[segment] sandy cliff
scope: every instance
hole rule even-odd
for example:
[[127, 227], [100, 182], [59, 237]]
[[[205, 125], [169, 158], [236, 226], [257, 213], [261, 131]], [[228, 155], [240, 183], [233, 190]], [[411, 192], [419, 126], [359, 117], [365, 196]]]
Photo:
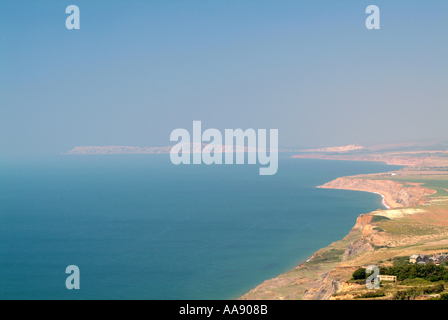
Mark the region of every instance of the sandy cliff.
[[338, 154], [334, 155], [330, 154], [321, 154], [314, 152], [315, 153], [300, 154], [292, 156], [292, 158], [306, 158], [313, 159], [334, 160], [357, 161], [379, 161], [384, 162], [390, 165], [415, 166], [431, 165], [435, 166], [439, 165], [442, 166], [446, 166], [447, 162], [446, 157], [431, 157], [415, 156], [413, 157], [408, 155], [402, 156], [389, 155], [385, 154], [371, 155], [356, 155], [352, 154], [344, 155]]
[[[345, 249], [342, 259], [339, 259], [338, 262], [343, 262], [353, 256], [366, 252], [373, 252], [374, 248], [371, 241], [370, 236], [372, 229], [371, 223], [374, 215], [366, 214], [362, 214], [358, 217], [355, 225], [344, 239], [349, 240], [348, 242], [340, 241], [332, 245]], [[309, 287], [303, 295], [302, 300], [327, 300], [331, 299], [332, 295], [341, 290], [348, 273], [349, 274], [356, 270], [358, 266], [342, 266], [338, 264], [323, 277], [321, 277], [321, 281]]]
[[403, 188], [403, 184], [395, 181], [385, 180], [362, 179], [350, 178], [343, 178], [338, 178], [323, 185], [321, 188], [341, 189], [374, 192], [384, 195], [386, 204], [392, 208], [405, 207], [418, 204], [420, 202], [424, 201], [423, 197], [434, 193], [436, 191], [418, 186], [409, 187]]
[[[413, 208], [427, 201], [424, 196], [432, 194], [436, 191], [421, 187], [417, 184], [412, 185], [408, 183], [403, 187], [404, 183], [388, 180], [379, 180], [363, 179], [354, 177], [337, 178], [321, 187], [376, 192], [386, 195], [389, 206], [396, 209], [382, 210], [360, 215], [350, 232], [346, 237], [318, 251], [306, 262], [302, 263], [294, 269], [273, 279], [267, 280], [240, 298], [244, 300], [261, 299], [280, 299], [325, 300], [333, 299], [332, 294], [347, 290], [341, 288], [347, 285], [346, 281], [356, 269], [363, 265], [369, 265], [373, 256], [377, 254], [384, 254], [384, 248], [393, 249], [423, 241], [433, 241], [435, 236], [439, 237], [445, 234], [443, 227], [414, 227], [419, 219], [434, 218], [427, 213], [422, 217], [421, 212], [428, 211], [428, 205], [424, 209]], [[405, 233], [417, 231], [418, 235], [404, 235], [385, 232], [381, 228], [389, 229], [398, 228], [394, 220], [389, 221], [384, 225], [378, 225], [378, 221], [373, 218], [377, 215], [394, 219], [399, 219], [404, 215], [409, 222], [401, 227]], [[440, 221], [442, 212], [438, 209], [436, 218]], [[410, 247], [409, 255], [413, 252]], [[395, 252], [390, 255], [397, 255]], [[414, 223], [412, 219], [416, 219]]]

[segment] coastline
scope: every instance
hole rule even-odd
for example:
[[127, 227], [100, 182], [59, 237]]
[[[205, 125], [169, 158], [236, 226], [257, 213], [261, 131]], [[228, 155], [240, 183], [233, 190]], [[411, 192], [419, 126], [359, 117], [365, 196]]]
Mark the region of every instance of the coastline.
[[[383, 206], [387, 209], [391, 209], [391, 206], [387, 203], [385, 195], [379, 192], [373, 191], [368, 191], [353, 189], [344, 189], [347, 190], [358, 191], [362, 191], [376, 194], [380, 195], [382, 198], [382, 202]], [[316, 188], [324, 188], [326, 187], [320, 186], [316, 186]]]
[[[269, 300], [274, 299], [285, 300], [289, 298], [271, 296], [274, 288], [283, 286], [290, 287], [294, 285], [303, 286], [300, 290], [304, 291], [291, 299], [295, 300], [299, 299], [306, 300], [312, 300], [329, 298], [325, 296], [328, 290], [324, 289], [324, 296], [315, 297], [313, 292], [322, 286], [331, 286], [333, 291], [335, 287], [333, 279], [329, 276], [332, 271], [336, 269], [339, 262], [331, 260], [328, 263], [320, 261], [320, 257], [325, 255], [328, 251], [337, 250], [341, 250], [341, 243], [344, 251], [352, 242], [357, 241], [360, 235], [357, 231], [357, 227], [360, 221], [366, 213], [360, 213], [358, 217], [355, 225], [344, 238], [314, 252], [312, 256], [305, 260], [299, 263], [297, 267], [284, 274], [278, 276], [274, 278], [266, 280], [262, 283], [239, 298], [238, 300]], [[329, 184], [339, 179], [345, 179], [348, 177], [340, 177], [315, 188], [340, 189], [355, 191], [362, 191], [381, 195], [383, 205], [388, 211], [391, 207], [386, 201], [386, 195], [375, 190], [364, 190], [353, 188], [330, 187]], [[264, 295], [260, 297], [257, 291], [263, 291]], [[335, 288], [339, 289], [337, 283]], [[312, 264], [312, 267], [307, 266]]]
[[[381, 195], [383, 205], [386, 209], [368, 213], [361, 213], [358, 217], [355, 225], [344, 238], [318, 250], [308, 259], [300, 264], [294, 269], [275, 278], [267, 280], [241, 297], [240, 300], [265, 299], [278, 299], [327, 300], [331, 298], [333, 293], [338, 292], [344, 284], [345, 278], [355, 270], [353, 266], [346, 266], [345, 260], [358, 254], [376, 251], [373, 244], [365, 243], [365, 237], [376, 233], [375, 228], [371, 223], [375, 214], [389, 216], [388, 210], [392, 213], [393, 209], [398, 209], [402, 211], [407, 207], [415, 207], [427, 203], [425, 196], [433, 194], [437, 191], [416, 185], [411, 187], [403, 187], [406, 182], [400, 182], [389, 180], [375, 179], [376, 175], [362, 175], [360, 176], [340, 177], [315, 188], [327, 188], [369, 192]], [[387, 176], [388, 172], [379, 175]], [[365, 180], [366, 176], [371, 178]]]
[[372, 192], [375, 194], [379, 194], [382, 198], [382, 202], [383, 206], [387, 209], [388, 209], [392, 208], [387, 204], [385, 195], [382, 194], [377, 192]]

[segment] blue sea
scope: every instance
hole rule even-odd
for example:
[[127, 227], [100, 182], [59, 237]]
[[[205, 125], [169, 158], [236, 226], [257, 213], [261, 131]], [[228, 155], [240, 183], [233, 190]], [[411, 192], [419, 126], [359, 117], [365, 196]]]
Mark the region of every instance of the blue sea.
[[[364, 192], [323, 189], [315, 187], [341, 176], [389, 171], [401, 168], [376, 162], [333, 161], [289, 158], [290, 154], [281, 154], [277, 175], [259, 176], [259, 165], [173, 165], [166, 154], [143, 155], [60, 155], [55, 157], [2, 159], [0, 165], [0, 299], [236, 299], [265, 280], [287, 271], [309, 258], [317, 250], [344, 237], [354, 225], [359, 214], [383, 208], [380, 195]], [[68, 290], [64, 284], [68, 275], [65, 271], [68, 265], [77, 265], [80, 271], [80, 289]]]

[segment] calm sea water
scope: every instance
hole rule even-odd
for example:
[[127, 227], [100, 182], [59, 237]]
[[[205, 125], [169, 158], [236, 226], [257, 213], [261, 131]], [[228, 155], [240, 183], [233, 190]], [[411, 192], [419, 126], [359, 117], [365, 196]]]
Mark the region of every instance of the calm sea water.
[[[168, 155], [108, 155], [102, 156], [61, 156], [45, 159], [23, 159], [1, 160], [0, 168], [0, 299], [232, 299], [238, 297], [262, 282], [292, 268], [309, 257], [316, 251], [345, 236], [354, 224], [358, 215], [382, 207], [381, 196], [365, 192], [319, 189], [315, 187], [340, 176], [389, 171], [400, 167], [371, 162], [352, 162], [280, 158], [278, 174], [271, 176], [259, 176], [258, 165], [172, 165]], [[76, 264], [80, 270], [80, 290], [67, 290], [65, 268]]]

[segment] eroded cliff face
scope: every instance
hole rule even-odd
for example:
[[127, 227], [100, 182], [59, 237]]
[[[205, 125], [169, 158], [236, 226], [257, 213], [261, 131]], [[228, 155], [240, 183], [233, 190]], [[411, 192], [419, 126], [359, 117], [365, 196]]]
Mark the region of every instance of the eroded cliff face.
[[[356, 290], [355, 284], [346, 282], [357, 268], [371, 264], [370, 253], [378, 251], [375, 248], [389, 248], [417, 243], [422, 239], [433, 241], [433, 234], [417, 236], [413, 235], [408, 238], [403, 238], [403, 235], [396, 235], [385, 232], [378, 225], [383, 219], [376, 219], [377, 216], [393, 219], [420, 214], [426, 211], [419, 208], [415, 208], [418, 204], [426, 202], [425, 195], [435, 194], [435, 191], [416, 185], [403, 188], [403, 183], [387, 180], [378, 180], [362, 179], [354, 177], [340, 178], [325, 184], [322, 188], [330, 188], [377, 192], [385, 196], [389, 206], [397, 209], [382, 210], [360, 215], [349, 234], [342, 239], [318, 251], [308, 260], [289, 272], [275, 279], [267, 281], [240, 299], [293, 299], [314, 300], [325, 300], [347, 298], [355, 298], [351, 293], [335, 297], [331, 297], [334, 293]], [[439, 238], [446, 239], [446, 235], [436, 230]], [[441, 211], [437, 211], [437, 218], [440, 218]], [[366, 285], [357, 285], [361, 288]], [[382, 254], [387, 251], [379, 251]]]
[[385, 196], [385, 201], [391, 208], [404, 207], [415, 205], [425, 200], [423, 197], [434, 193], [436, 191], [418, 186], [409, 187], [403, 188], [403, 183], [389, 180], [358, 179], [354, 178], [338, 178], [321, 186], [321, 188], [341, 189], [374, 192], [380, 193]]
[[339, 291], [343, 283], [342, 281], [337, 279], [332, 276], [332, 272], [330, 271], [318, 286], [314, 289], [307, 290], [303, 295], [302, 300], [329, 300], [333, 294]]
[[[321, 277], [321, 280], [308, 289], [303, 295], [302, 300], [330, 300], [333, 294], [341, 290], [341, 287], [346, 279], [348, 273], [352, 273], [357, 267], [336, 267]], [[357, 219], [356, 223], [351, 230], [347, 237], [351, 237], [355, 239], [346, 246], [342, 261], [343, 262], [351, 257], [361, 253], [374, 251], [374, 248], [371, 242], [372, 221], [374, 216], [370, 214], [361, 214]]]
[[362, 214], [357, 218], [355, 226], [351, 229], [351, 232], [356, 231], [354, 230], [361, 231], [365, 228], [364, 227], [370, 224], [373, 218], [373, 216], [368, 214]]
[[353, 242], [352, 242], [346, 250], [343, 257], [342, 262], [346, 261], [349, 257], [354, 255], [366, 252], [370, 252], [374, 251], [374, 248], [370, 242], [366, 241], [365, 237], [358, 240]]

